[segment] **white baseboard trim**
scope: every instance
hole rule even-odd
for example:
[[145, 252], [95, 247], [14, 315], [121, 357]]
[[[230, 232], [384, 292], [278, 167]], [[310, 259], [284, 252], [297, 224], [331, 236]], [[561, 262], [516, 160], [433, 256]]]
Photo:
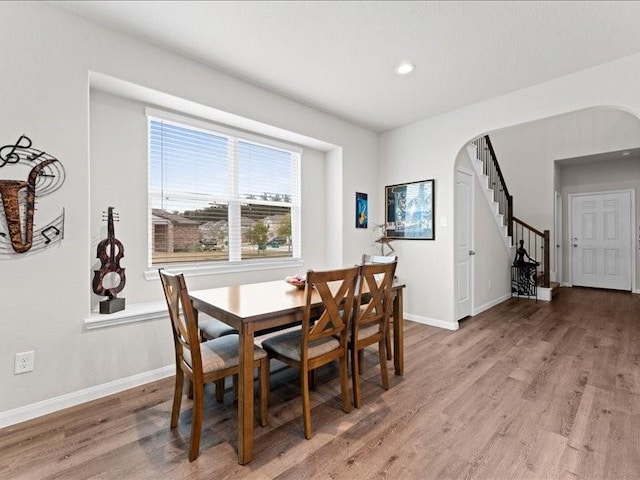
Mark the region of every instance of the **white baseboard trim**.
[[9, 426], [29, 420], [97, 399], [131, 388], [171, 376], [175, 374], [175, 364], [141, 373], [88, 388], [6, 411], [0, 413], [0, 429]]
[[511, 298], [511, 294], [506, 294], [482, 305], [474, 309], [473, 314], [474, 316], [479, 314]]
[[[572, 287], [572, 284], [568, 283], [569, 282], [564, 282], [563, 284], [562, 282], [562, 287]], [[636, 294], [640, 294], [640, 289], [632, 289], [632, 293]]]
[[459, 324], [457, 321], [453, 322], [447, 322], [442, 320], [421, 316], [405, 313], [404, 316], [405, 319], [419, 323], [437, 327], [446, 329], [451, 330], [459, 330]]

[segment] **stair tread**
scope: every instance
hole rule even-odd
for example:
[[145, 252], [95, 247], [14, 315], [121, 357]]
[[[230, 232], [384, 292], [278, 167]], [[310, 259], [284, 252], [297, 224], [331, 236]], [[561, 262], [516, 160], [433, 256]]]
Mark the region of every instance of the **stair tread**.
[[[548, 288], [552, 290], [555, 289], [559, 288], [560, 286], [559, 282], [550, 281], [549, 287]], [[546, 287], [542, 287], [542, 278], [538, 278], [537, 284], [538, 288], [544, 288]]]

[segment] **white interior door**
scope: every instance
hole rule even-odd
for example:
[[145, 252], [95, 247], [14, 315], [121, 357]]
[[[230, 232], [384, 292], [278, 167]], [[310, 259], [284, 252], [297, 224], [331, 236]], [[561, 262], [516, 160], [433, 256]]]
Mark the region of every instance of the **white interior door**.
[[570, 243], [572, 252], [572, 285], [625, 290], [631, 290], [631, 192], [611, 192], [571, 195], [571, 234]]
[[471, 173], [464, 170], [456, 170], [455, 191], [455, 277], [456, 284], [455, 311], [456, 321], [472, 314], [473, 272], [473, 235], [473, 177]]

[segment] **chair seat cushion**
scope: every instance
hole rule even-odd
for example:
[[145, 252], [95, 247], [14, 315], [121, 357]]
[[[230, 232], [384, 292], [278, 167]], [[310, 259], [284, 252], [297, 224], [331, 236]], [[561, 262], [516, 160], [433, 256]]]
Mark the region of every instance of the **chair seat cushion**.
[[222, 336], [239, 333], [234, 328], [217, 319], [210, 317], [199, 318], [198, 326], [204, 338], [208, 340], [217, 338]]
[[[221, 370], [239, 365], [239, 336], [235, 334], [223, 336], [200, 344], [203, 372], [207, 373]], [[261, 348], [254, 345], [254, 360], [265, 358], [268, 354]], [[185, 350], [184, 355], [186, 361], [191, 367], [191, 357], [190, 352]]]
[[[361, 340], [368, 338], [379, 333], [379, 323], [375, 322], [376, 323], [372, 323], [361, 325], [358, 331], [358, 339]], [[362, 315], [366, 309], [366, 306], [361, 306], [359, 314]], [[352, 333], [350, 328], [349, 333], [349, 342], [351, 339]]]
[[373, 336], [379, 333], [380, 329], [377, 323], [366, 325], [358, 329], [358, 340], [362, 340]]
[[[301, 361], [301, 349], [302, 333], [299, 328], [283, 334], [271, 337], [263, 341], [262, 345], [265, 350], [273, 352], [296, 361]], [[339, 348], [340, 344], [336, 338], [332, 337], [326, 337], [309, 343], [308, 358], [314, 358]]]

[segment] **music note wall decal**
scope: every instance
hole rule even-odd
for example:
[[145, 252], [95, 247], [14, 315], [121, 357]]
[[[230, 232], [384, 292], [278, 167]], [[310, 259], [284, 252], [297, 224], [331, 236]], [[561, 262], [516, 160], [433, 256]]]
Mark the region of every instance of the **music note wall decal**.
[[[25, 135], [21, 135], [15, 143], [0, 147], [0, 173], [4, 178], [0, 179], [0, 258], [13, 257], [17, 254], [35, 253], [51, 246], [63, 238], [64, 222], [64, 209], [59, 216], [40, 229], [35, 228], [36, 199], [51, 194], [61, 187], [65, 179], [64, 168], [59, 160], [46, 152], [33, 148], [31, 139]], [[29, 166], [30, 170], [26, 179], [18, 179], [6, 178], [6, 171], [21, 165]]]
[[18, 163], [20, 160], [20, 154], [15, 152], [17, 149], [24, 150], [29, 148], [33, 145], [30, 139], [24, 135], [21, 135], [16, 143], [4, 146], [0, 148], [0, 167], [4, 167], [7, 163], [14, 164]]
[[46, 239], [45, 244], [49, 244], [51, 241], [51, 237], [47, 236], [47, 232], [50, 230], [54, 230], [56, 236], [60, 234], [60, 229], [53, 225], [51, 225], [42, 231], [41, 235], [45, 237]]

